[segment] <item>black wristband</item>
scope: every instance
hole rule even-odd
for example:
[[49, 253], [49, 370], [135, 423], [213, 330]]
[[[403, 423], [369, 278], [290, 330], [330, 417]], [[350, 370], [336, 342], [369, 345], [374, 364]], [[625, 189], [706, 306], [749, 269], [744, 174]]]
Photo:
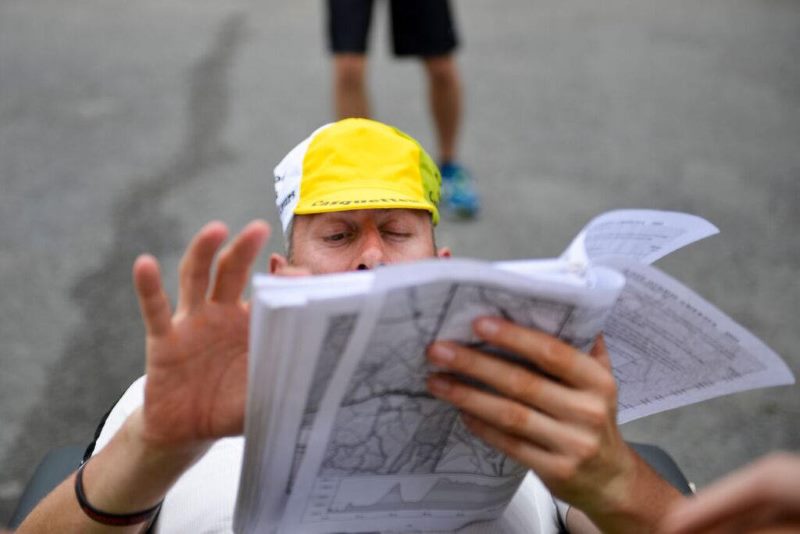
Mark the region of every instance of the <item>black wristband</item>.
[[84, 468], [88, 462], [84, 462], [78, 469], [75, 480], [75, 493], [79, 504], [84, 513], [93, 520], [99, 523], [112, 526], [123, 526], [139, 524], [153, 519], [159, 511], [163, 502], [163, 500], [151, 508], [141, 511], [128, 514], [116, 514], [104, 512], [93, 507], [88, 501], [84, 492], [83, 483], [83, 472]]

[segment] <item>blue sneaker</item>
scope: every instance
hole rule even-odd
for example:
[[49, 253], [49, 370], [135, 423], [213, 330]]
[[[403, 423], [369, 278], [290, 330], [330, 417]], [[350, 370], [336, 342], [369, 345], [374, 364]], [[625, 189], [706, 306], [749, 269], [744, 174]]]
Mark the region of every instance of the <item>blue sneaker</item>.
[[465, 169], [456, 163], [445, 163], [440, 168], [442, 179], [442, 192], [440, 204], [444, 212], [450, 216], [462, 219], [470, 219], [476, 216], [480, 208], [478, 195], [473, 185], [473, 179]]

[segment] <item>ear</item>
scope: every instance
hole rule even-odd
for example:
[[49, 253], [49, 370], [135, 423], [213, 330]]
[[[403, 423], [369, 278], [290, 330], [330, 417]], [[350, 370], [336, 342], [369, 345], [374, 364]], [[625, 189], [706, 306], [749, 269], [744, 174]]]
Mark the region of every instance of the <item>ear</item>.
[[438, 249], [437, 253], [437, 257], [440, 258], [449, 258], [452, 256], [451, 249], [448, 247], [442, 247]]
[[283, 274], [284, 270], [285, 272], [289, 266], [287, 258], [282, 255], [276, 253], [272, 253], [269, 258], [269, 270], [270, 274], [277, 275]]

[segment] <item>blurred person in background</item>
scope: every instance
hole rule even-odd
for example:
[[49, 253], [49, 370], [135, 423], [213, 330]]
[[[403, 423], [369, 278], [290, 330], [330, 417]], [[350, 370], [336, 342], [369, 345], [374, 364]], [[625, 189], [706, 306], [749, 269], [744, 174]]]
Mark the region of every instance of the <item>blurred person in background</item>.
[[[438, 139], [439, 164], [443, 180], [441, 206], [450, 217], [466, 219], [475, 217], [480, 209], [479, 200], [471, 175], [457, 162], [456, 147], [462, 111], [462, 92], [460, 78], [454, 55], [458, 40], [455, 22], [448, 0], [391, 0], [390, 5], [394, 54], [399, 57], [415, 56], [421, 59], [428, 77], [429, 104]], [[367, 44], [374, 0], [328, 0], [327, 6], [329, 46], [333, 54], [335, 111], [338, 119], [353, 117], [370, 118], [370, 109], [365, 77], [367, 58]]]

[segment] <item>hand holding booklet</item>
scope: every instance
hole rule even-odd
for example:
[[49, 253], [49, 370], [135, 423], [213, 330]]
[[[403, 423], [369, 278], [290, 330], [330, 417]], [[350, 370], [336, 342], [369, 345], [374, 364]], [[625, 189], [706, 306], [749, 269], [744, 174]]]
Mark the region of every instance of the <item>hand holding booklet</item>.
[[793, 383], [792, 374], [779, 357], [757, 338], [683, 285], [648, 264], [670, 252], [717, 232], [715, 227], [701, 218], [681, 213], [623, 209], [601, 215], [586, 225], [559, 259], [495, 262], [449, 259], [388, 266], [371, 271], [297, 278], [256, 275], [253, 287], [245, 453], [234, 525], [236, 532], [341, 532], [453, 530], [472, 522], [498, 517], [513, 496], [528, 470], [469, 434], [454, 408], [429, 395], [424, 380], [431, 370], [424, 356], [426, 348], [433, 340], [451, 340], [492, 352], [473, 336], [470, 323], [478, 316], [493, 315], [549, 333], [585, 351], [603, 331], [619, 387], [619, 423], [743, 389]]

